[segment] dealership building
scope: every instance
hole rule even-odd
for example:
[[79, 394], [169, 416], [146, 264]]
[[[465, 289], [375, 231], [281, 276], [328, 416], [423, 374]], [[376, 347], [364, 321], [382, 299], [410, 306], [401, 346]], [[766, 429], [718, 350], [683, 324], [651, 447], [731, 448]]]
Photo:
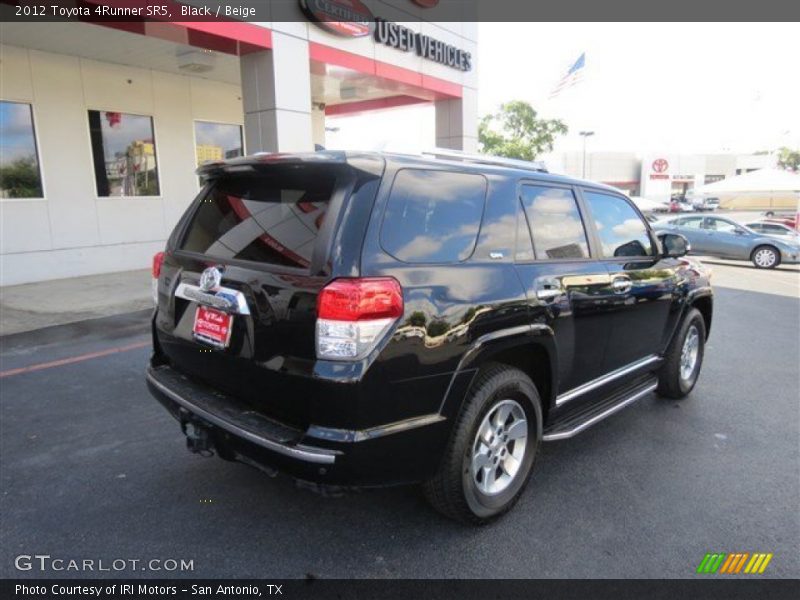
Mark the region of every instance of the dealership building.
[[[326, 119], [425, 103], [435, 107], [435, 145], [474, 152], [477, 146], [477, 23], [433, 22], [437, 9], [424, 0], [285, 2], [289, 15], [279, 22], [208, 21], [87, 23], [77, 22], [2, 23], [0, 36], [0, 286], [148, 267], [151, 256], [162, 248], [170, 231], [200, 188], [194, 169], [201, 162], [236, 157], [244, 153], [312, 151], [325, 144]], [[347, 22], [328, 19], [321, 13], [335, 5], [359, 9], [361, 17]]]
[[[618, 188], [633, 196], [639, 196], [658, 201], [668, 201], [674, 196], [691, 196], [692, 191], [697, 187], [763, 168], [774, 166], [775, 158], [767, 154], [734, 154], [730, 153], [702, 154], [650, 153], [643, 155], [627, 152], [571, 152], [551, 157], [548, 164], [552, 170], [572, 176], [601, 182]], [[737, 206], [737, 208], [750, 208], [747, 206]]]

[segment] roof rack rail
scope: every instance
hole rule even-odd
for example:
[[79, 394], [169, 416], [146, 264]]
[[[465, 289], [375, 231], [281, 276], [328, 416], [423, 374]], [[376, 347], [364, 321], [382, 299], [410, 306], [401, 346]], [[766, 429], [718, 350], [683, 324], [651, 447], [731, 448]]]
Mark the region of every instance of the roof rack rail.
[[501, 166], [534, 171], [548, 173], [546, 166], [543, 161], [528, 161], [517, 159], [469, 153], [457, 150], [445, 148], [432, 148], [434, 149], [422, 151], [422, 154], [439, 158], [458, 160], [474, 163], [481, 164]]

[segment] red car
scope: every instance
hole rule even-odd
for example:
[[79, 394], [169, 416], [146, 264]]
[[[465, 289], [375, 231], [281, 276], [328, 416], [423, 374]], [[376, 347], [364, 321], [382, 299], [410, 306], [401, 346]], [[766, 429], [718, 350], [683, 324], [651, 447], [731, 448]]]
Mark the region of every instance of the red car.
[[790, 211], [781, 211], [777, 212], [773, 210], [769, 210], [764, 213], [764, 221], [769, 221], [783, 224], [793, 228], [793, 229], [800, 230], [800, 206], [798, 209], [793, 215]]
[[764, 221], [778, 223], [788, 226], [794, 229], [798, 230], [798, 216], [796, 215], [793, 217], [773, 217], [765, 218]]

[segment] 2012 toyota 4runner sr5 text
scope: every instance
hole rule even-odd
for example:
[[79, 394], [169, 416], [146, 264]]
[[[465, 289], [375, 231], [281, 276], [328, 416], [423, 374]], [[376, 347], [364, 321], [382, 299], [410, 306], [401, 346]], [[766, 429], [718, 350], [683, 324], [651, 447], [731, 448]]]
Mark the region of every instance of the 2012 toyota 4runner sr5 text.
[[549, 174], [535, 164], [442, 152], [430, 157], [367, 153], [319, 152], [293, 155], [261, 155], [206, 165], [199, 170], [205, 184], [154, 261], [153, 356], [146, 376], [152, 393], [179, 421], [191, 450], [290, 474], [299, 480], [334, 486], [371, 486], [419, 482], [433, 506], [446, 515], [467, 522], [485, 523], [511, 508], [528, 482], [541, 442], [568, 438], [654, 391], [669, 398], [684, 398], [696, 384], [712, 319], [712, 294], [708, 274], [698, 262], [685, 258], [689, 243], [678, 234], [655, 234], [634, 205], [614, 188]]

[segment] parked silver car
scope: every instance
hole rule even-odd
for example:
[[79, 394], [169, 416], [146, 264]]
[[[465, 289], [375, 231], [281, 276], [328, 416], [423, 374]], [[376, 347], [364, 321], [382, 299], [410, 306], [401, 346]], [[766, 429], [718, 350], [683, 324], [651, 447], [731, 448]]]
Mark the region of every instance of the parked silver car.
[[771, 269], [782, 263], [800, 263], [800, 244], [796, 240], [784, 239], [762, 234], [729, 219], [715, 216], [683, 216], [654, 224], [654, 230], [682, 234], [690, 241], [692, 253], [731, 259], [750, 260], [758, 268]]
[[800, 232], [782, 223], [763, 221], [756, 222], [748, 223], [745, 226], [758, 233], [770, 236], [777, 236], [782, 239], [790, 241], [796, 241], [800, 240]]

